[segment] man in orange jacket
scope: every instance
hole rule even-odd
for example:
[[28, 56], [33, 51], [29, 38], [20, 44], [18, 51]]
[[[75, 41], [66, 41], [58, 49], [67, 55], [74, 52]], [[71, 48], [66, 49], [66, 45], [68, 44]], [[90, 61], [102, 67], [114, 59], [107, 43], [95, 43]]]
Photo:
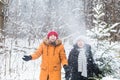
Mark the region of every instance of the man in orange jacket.
[[61, 80], [61, 64], [62, 64], [66, 74], [69, 74], [70, 70], [68, 64], [68, 63], [65, 52], [64, 47], [61, 40], [58, 37], [58, 33], [55, 31], [52, 31], [48, 32], [47, 36], [44, 40], [43, 38], [43, 41], [38, 48], [33, 54], [29, 55], [30, 56], [24, 55], [24, 57], [22, 59], [25, 61], [33, 60], [39, 58], [41, 55], [42, 59], [40, 76], [39, 80]]

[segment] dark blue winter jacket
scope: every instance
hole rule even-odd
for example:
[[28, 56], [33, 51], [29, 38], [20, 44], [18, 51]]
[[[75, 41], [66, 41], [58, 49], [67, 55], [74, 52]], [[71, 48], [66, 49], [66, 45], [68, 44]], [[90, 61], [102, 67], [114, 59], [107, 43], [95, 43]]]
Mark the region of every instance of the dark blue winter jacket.
[[[74, 79], [72, 80], [78, 80], [81, 75], [80, 74], [78, 71], [78, 55], [79, 53], [77, 44], [76, 43], [73, 47], [73, 48], [70, 52], [68, 58], [68, 63], [71, 68], [72, 75], [72, 79], [70, 80]], [[88, 77], [92, 77], [94, 72], [96, 74], [98, 73], [94, 71], [96, 70], [94, 69], [98, 69], [95, 63], [94, 64], [93, 56], [91, 50], [91, 46], [87, 44], [85, 44], [85, 48], [86, 46], [85, 50], [86, 48], [85, 52], [87, 59], [87, 73]]]

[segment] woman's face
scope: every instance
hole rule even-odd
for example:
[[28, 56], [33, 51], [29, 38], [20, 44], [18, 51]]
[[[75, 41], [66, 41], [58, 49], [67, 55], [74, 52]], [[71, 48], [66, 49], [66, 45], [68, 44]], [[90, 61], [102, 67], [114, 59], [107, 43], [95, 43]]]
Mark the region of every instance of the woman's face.
[[78, 47], [80, 47], [80, 48], [84, 46], [84, 41], [80, 40], [78, 40], [77, 43]]
[[49, 37], [49, 41], [51, 42], [55, 42], [57, 38], [56, 36], [52, 35]]

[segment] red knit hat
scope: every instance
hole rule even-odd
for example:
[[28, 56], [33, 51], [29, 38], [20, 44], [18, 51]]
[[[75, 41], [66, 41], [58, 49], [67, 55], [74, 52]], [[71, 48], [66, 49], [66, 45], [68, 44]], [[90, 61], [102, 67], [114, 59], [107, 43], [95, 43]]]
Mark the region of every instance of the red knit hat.
[[47, 38], [48, 38], [52, 35], [56, 36], [57, 40], [58, 38], [58, 33], [55, 31], [50, 31], [49, 33], [48, 31]]

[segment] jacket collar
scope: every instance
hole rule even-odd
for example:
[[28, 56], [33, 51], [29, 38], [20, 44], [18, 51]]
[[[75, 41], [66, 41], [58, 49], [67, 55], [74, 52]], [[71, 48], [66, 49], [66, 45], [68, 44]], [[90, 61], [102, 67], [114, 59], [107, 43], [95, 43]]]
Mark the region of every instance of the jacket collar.
[[56, 40], [54, 44], [51, 44], [48, 39], [49, 38], [44, 38], [43, 41], [44, 44], [49, 45], [58, 46], [62, 44], [62, 41], [59, 39]]

